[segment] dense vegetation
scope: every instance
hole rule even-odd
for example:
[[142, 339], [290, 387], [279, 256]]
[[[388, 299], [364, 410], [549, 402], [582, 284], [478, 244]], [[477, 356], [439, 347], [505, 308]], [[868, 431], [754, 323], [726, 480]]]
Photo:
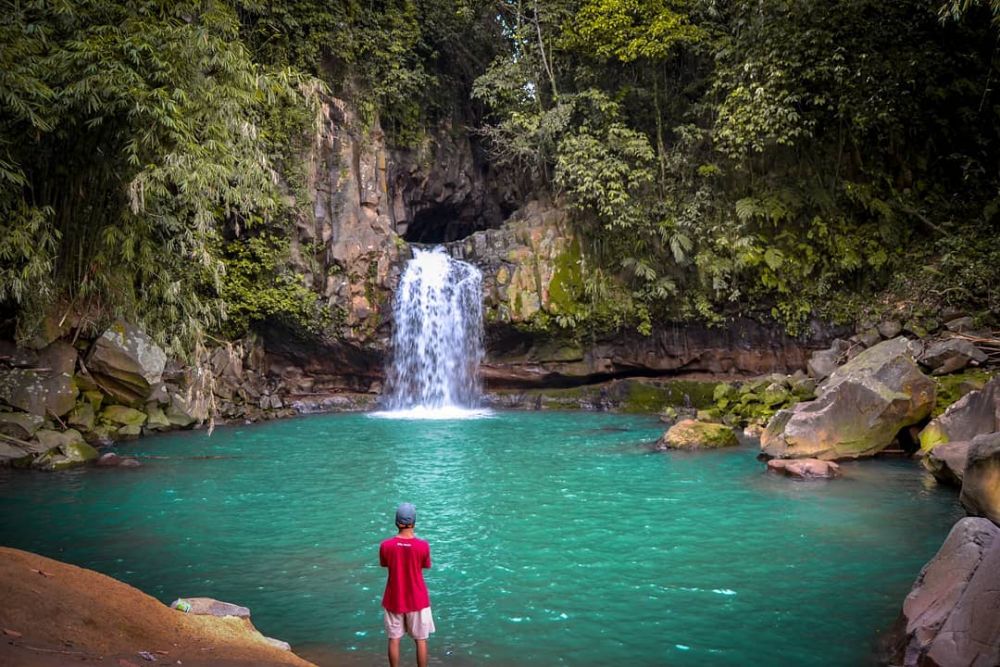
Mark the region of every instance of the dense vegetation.
[[798, 2], [794, 0], [440, 0], [322, 1], [23, 0], [5, 3], [0, 22], [0, 307], [6, 328], [27, 336], [45, 319], [79, 312], [94, 327], [113, 315], [138, 320], [180, 352], [207, 333], [236, 337], [269, 317], [317, 329], [334, 320], [285, 264], [298, 157], [324, 90], [350, 100], [370, 124], [377, 116], [396, 145], [410, 145], [448, 116], [475, 126], [496, 167], [524, 197], [549, 196], [571, 207], [584, 244], [584, 279], [575, 298], [580, 304], [558, 323], [648, 327], [657, 320], [689, 317], [716, 320], [736, 311], [771, 314], [794, 330], [811, 316], [855, 318], [863, 305], [885, 303], [917, 310], [949, 303], [994, 313], [1000, 306], [1000, 251], [996, 248], [1000, 153], [997, 85], [998, 33], [985, 2], [931, 0]]
[[[906, 287], [891, 296], [918, 308], [946, 301], [996, 310], [998, 279], [995, 244], [998, 177], [997, 39], [986, 10], [968, 1], [946, 6], [924, 0], [843, 0], [824, 3], [690, 0], [565, 0], [532, 4], [509, 2], [503, 15], [511, 47], [477, 82], [475, 95], [489, 104], [493, 116], [485, 129], [498, 162], [516, 167], [575, 207], [592, 263], [585, 289], [596, 305], [577, 314], [642, 322], [684, 315], [713, 319], [734, 311], [768, 311], [794, 330], [813, 313], [843, 320], [858, 315], [860, 304], [887, 286]], [[608, 313], [608, 303], [624, 305]]]

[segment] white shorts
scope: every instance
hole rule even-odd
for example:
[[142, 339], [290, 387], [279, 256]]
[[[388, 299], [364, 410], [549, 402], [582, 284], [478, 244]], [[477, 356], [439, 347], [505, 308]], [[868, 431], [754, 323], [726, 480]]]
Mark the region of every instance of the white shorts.
[[426, 640], [430, 633], [436, 632], [430, 606], [415, 612], [397, 613], [384, 610], [384, 624], [389, 639], [400, 639], [404, 634], [409, 634], [414, 640]]

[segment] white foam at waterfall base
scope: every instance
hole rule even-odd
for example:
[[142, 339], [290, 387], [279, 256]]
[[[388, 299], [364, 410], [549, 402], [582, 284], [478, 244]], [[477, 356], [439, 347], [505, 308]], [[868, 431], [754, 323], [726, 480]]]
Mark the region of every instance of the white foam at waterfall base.
[[482, 339], [482, 274], [476, 267], [449, 257], [441, 247], [430, 250], [415, 249], [413, 258], [407, 264], [394, 300], [394, 326], [391, 363], [388, 374], [386, 410], [374, 416], [408, 419], [457, 419], [481, 417], [490, 413], [479, 406], [481, 392], [478, 371], [483, 356]]

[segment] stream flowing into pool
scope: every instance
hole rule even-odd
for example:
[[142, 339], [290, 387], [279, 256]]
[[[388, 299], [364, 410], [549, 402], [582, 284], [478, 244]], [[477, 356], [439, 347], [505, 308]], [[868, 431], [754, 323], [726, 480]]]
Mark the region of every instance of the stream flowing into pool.
[[[250, 606], [256, 626], [322, 664], [381, 665], [384, 645], [379, 603], [386, 576], [377, 561], [378, 542], [393, 533], [393, 510], [404, 499], [418, 508], [417, 534], [430, 541], [434, 566], [427, 576], [438, 631], [431, 641], [432, 665], [859, 665], [868, 662], [877, 632], [891, 624], [920, 567], [933, 555], [960, 512], [954, 493], [936, 488], [912, 461], [873, 461], [845, 464], [843, 480], [803, 483], [764, 473], [752, 446], [707, 453], [651, 452], [648, 446], [663, 430], [652, 418], [608, 414], [500, 412], [487, 417], [454, 421], [388, 420], [360, 414], [314, 416], [264, 424], [150, 437], [118, 448], [143, 459], [141, 469], [83, 469], [56, 474], [0, 470], [0, 542], [98, 570], [169, 602], [178, 596], [208, 596]], [[404, 661], [412, 662], [412, 645], [404, 644]]]

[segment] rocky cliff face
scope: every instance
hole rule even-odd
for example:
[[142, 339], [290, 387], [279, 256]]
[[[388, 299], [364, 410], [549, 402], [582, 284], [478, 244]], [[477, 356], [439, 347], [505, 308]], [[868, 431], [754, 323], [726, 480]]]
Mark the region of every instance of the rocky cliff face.
[[310, 201], [301, 207], [292, 252], [294, 266], [344, 319], [336, 337], [356, 345], [383, 344], [379, 337], [390, 314], [391, 294], [397, 284], [401, 266], [409, 255], [408, 241], [438, 243], [461, 238], [477, 230], [499, 226], [511, 208], [492, 181], [490, 171], [467, 133], [446, 124], [424, 138], [420, 145], [410, 149], [390, 149], [377, 122], [366, 128], [346, 102], [328, 97], [322, 102], [321, 119], [307, 161], [305, 193]]
[[444, 244], [450, 254], [483, 270], [488, 356], [483, 372], [490, 387], [567, 386], [616, 377], [703, 373], [749, 375], [803, 368], [810, 350], [823, 346], [831, 336], [823, 329], [804, 339], [791, 339], [776, 328], [741, 319], [715, 330], [698, 325], [663, 325], [648, 336], [625, 334], [593, 338], [582, 344], [571, 328], [537, 327], [537, 322], [571, 318], [583, 295], [584, 258], [565, 209], [539, 202], [529, 202], [514, 213], [513, 197], [504, 191], [466, 130], [444, 124], [413, 149], [391, 149], [377, 124], [366, 129], [345, 102], [328, 97], [307, 162], [306, 194], [312, 202], [301, 210], [292, 249], [294, 267], [342, 318], [324, 341], [299, 342], [290, 332], [274, 329], [264, 333], [274, 373], [301, 395], [380, 390], [391, 327], [392, 296], [406, 259], [411, 256], [410, 244]]
[[810, 351], [824, 346], [840, 331], [816, 325], [806, 337], [792, 338], [775, 325], [769, 326], [742, 317], [716, 329], [693, 323], [660, 323], [648, 337], [631, 331], [584, 337], [571, 329], [552, 326], [546, 331], [537, 331], [532, 322], [572, 316], [583, 295], [585, 259], [565, 209], [533, 201], [514, 214], [501, 228], [482, 231], [445, 246], [454, 257], [475, 264], [483, 271], [488, 355], [483, 370], [487, 384], [493, 388], [544, 386], [568, 386], [619, 377], [705, 374], [747, 376], [804, 369]]

